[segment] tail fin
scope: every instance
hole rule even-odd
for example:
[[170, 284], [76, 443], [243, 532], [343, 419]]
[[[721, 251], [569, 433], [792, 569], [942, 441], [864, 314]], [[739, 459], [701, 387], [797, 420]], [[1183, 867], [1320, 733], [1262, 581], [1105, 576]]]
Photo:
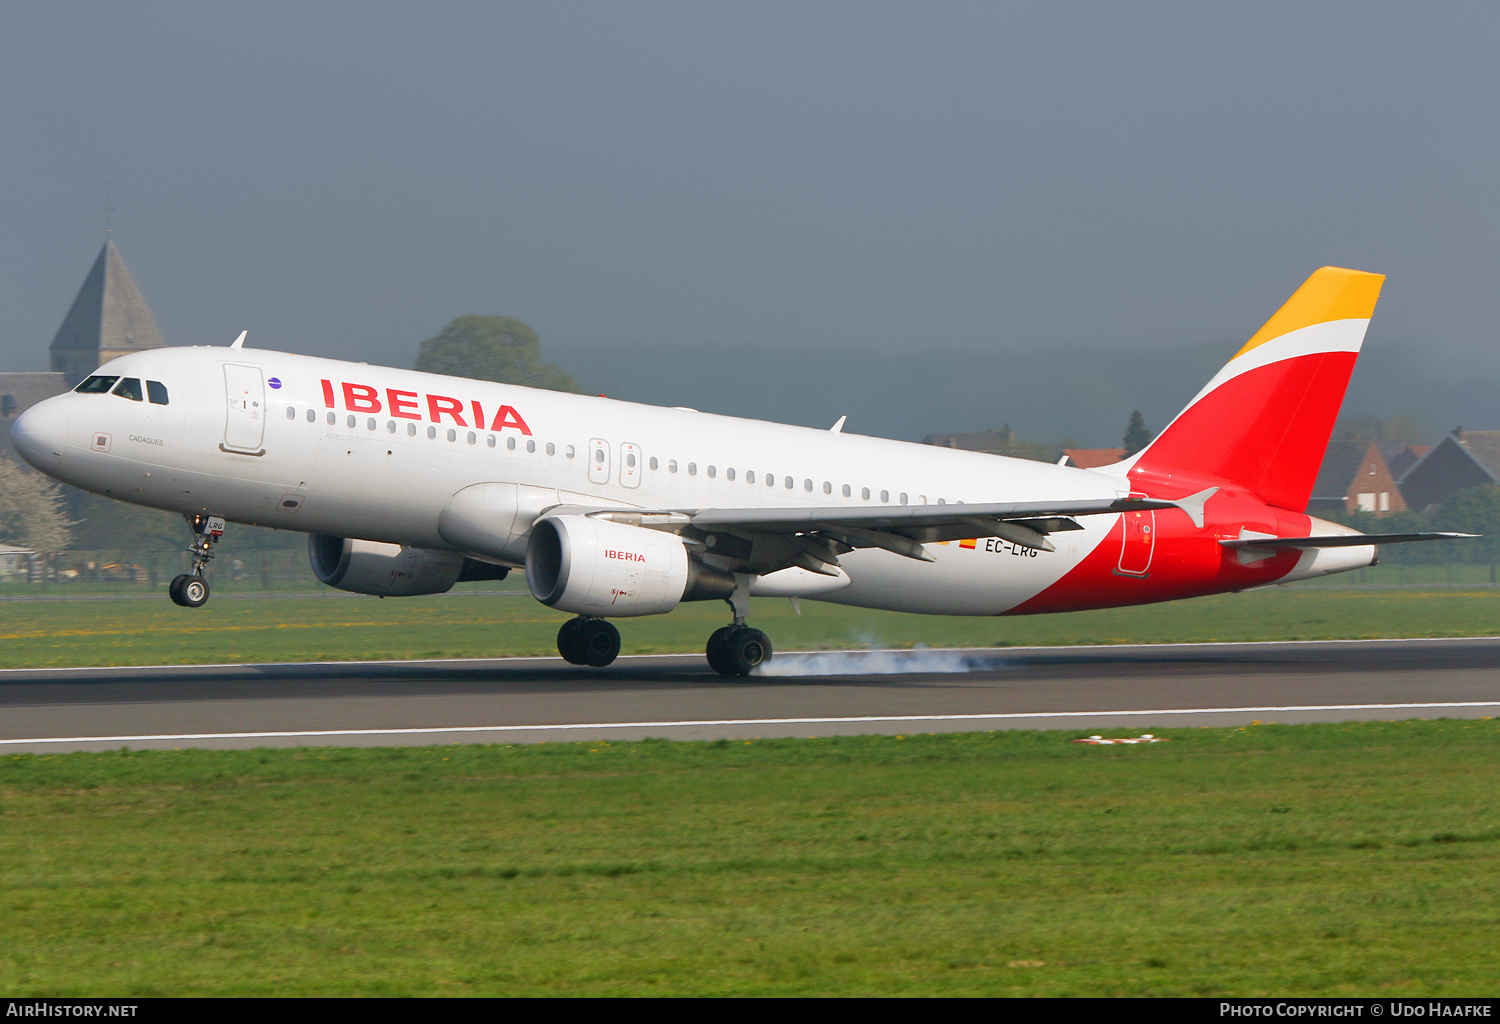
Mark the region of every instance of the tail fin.
[[1315, 272], [1148, 447], [1136, 457], [1128, 472], [1138, 489], [1161, 496], [1194, 492], [1207, 485], [1226, 484], [1249, 490], [1269, 504], [1298, 512], [1306, 507], [1384, 278], [1380, 275], [1327, 266]]

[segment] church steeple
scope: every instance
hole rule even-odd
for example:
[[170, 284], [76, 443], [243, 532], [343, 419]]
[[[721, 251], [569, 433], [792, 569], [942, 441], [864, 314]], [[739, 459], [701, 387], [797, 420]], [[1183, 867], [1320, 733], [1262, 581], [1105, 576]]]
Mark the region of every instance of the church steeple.
[[163, 347], [164, 343], [154, 318], [112, 241], [106, 241], [50, 347], [52, 371], [64, 373], [69, 388], [74, 386], [96, 368], [109, 360], [135, 351]]

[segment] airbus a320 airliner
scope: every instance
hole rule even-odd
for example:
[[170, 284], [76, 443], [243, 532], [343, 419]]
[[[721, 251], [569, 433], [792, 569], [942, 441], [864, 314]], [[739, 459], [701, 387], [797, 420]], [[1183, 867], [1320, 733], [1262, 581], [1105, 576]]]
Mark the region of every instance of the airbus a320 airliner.
[[463, 580], [499, 579], [520, 567], [536, 600], [575, 615], [558, 631], [558, 652], [573, 664], [608, 666], [621, 649], [613, 619], [667, 613], [683, 601], [726, 600], [733, 619], [707, 639], [708, 662], [724, 676], [744, 676], [773, 654], [768, 637], [745, 623], [750, 595], [791, 596], [882, 609], [949, 615], [1016, 615], [1158, 602], [1316, 577], [1374, 564], [1377, 543], [1432, 539], [1455, 534], [1366, 535], [1306, 515], [1305, 508], [1383, 281], [1382, 275], [1325, 267], [1315, 272], [1146, 449], [1114, 465], [1089, 470], [843, 433], [798, 427], [286, 353], [233, 346], [156, 349], [116, 358], [72, 391], [27, 410], [12, 426], [13, 445], [32, 466], [64, 482], [116, 499], [184, 514], [193, 533], [194, 570], [173, 580], [169, 594], [178, 605], [198, 608], [210, 595], [202, 572], [227, 521], [308, 532], [312, 572], [327, 586], [389, 597], [442, 593]]

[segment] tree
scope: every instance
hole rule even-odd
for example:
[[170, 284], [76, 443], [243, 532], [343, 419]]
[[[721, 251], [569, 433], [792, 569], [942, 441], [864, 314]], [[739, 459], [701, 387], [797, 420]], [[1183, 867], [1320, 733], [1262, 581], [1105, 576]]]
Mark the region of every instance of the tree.
[[539, 363], [539, 340], [535, 331], [521, 321], [507, 317], [469, 315], [452, 320], [437, 336], [422, 342], [415, 368], [422, 371], [482, 379], [573, 393], [580, 390], [570, 375], [555, 365]]
[[1140, 410], [1134, 410], [1131, 415], [1123, 439], [1123, 443], [1126, 457], [1132, 456], [1144, 448], [1151, 441], [1151, 435], [1146, 427], [1143, 416]]
[[25, 548], [39, 553], [50, 554], [62, 550], [68, 543], [71, 524], [66, 514], [59, 485], [38, 473], [28, 472], [10, 459], [0, 456], [0, 543]]
[[1449, 497], [1434, 513], [1432, 524], [1436, 530], [1482, 534], [1484, 539], [1452, 542], [1454, 559], [1493, 564], [1500, 560], [1500, 486], [1482, 485], [1460, 490]]

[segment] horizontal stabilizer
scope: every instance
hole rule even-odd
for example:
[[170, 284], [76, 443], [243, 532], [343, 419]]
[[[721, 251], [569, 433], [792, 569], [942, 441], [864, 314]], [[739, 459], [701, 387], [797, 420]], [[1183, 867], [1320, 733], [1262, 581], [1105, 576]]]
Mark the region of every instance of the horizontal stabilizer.
[[1347, 547], [1425, 541], [1477, 538], [1482, 535], [1448, 532], [1433, 532], [1375, 535], [1352, 534], [1348, 535], [1329, 535], [1312, 537], [1232, 539], [1219, 541], [1222, 546], [1235, 549], [1256, 548], [1318, 548]]

